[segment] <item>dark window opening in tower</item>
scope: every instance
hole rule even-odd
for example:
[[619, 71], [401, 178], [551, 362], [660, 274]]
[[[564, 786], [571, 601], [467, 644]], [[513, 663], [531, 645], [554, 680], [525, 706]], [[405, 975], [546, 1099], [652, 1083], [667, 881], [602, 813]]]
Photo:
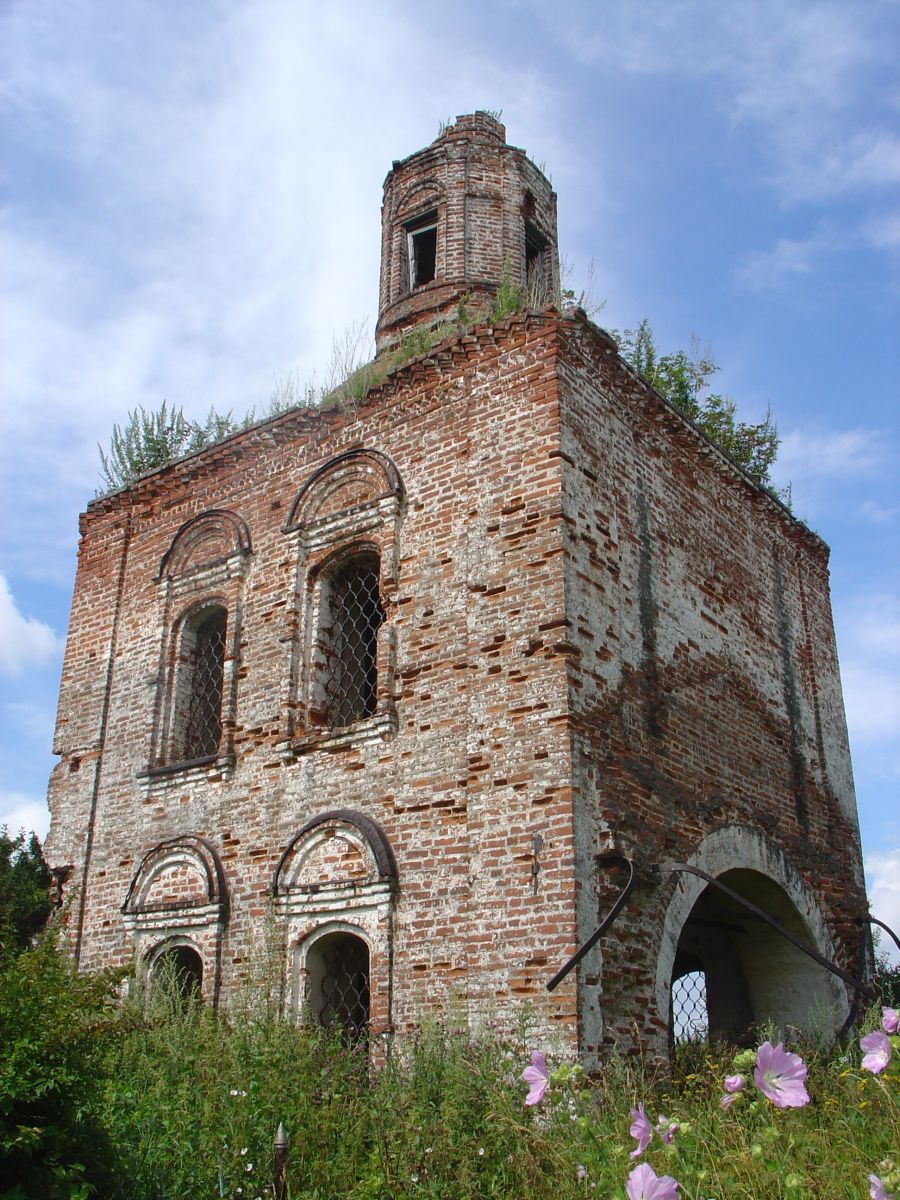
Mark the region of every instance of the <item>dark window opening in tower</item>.
[[434, 280], [436, 272], [437, 234], [437, 212], [433, 211], [406, 226], [410, 290], [414, 289]]
[[525, 225], [525, 273], [527, 298], [530, 309], [543, 309], [548, 301], [547, 266], [547, 257], [548, 239], [526, 220]]

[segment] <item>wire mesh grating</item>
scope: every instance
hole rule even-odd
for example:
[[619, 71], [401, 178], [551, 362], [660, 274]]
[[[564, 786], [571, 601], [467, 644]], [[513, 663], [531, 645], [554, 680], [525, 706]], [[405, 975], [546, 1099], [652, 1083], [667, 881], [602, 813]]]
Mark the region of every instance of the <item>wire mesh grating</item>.
[[323, 953], [323, 972], [321, 982], [321, 1004], [317, 1015], [320, 1023], [326, 1027], [338, 1026], [349, 1040], [356, 1040], [365, 1035], [369, 1020], [369, 974], [368, 949], [360, 939], [347, 935], [333, 938]]
[[197, 628], [189, 669], [190, 686], [182, 752], [186, 760], [207, 757], [217, 753], [222, 732], [221, 712], [225, 650], [226, 616], [225, 610], [218, 610]]
[[672, 1006], [672, 1029], [675, 1043], [707, 1040], [709, 1032], [706, 993], [706, 978], [704, 972], [696, 971], [685, 974], [673, 981], [671, 990]]
[[385, 619], [379, 593], [379, 563], [376, 555], [367, 554], [355, 557], [331, 578], [329, 592], [330, 627], [324, 676], [325, 714], [328, 727], [341, 728], [373, 714], [376, 707], [377, 672], [376, 659], [378, 630]]

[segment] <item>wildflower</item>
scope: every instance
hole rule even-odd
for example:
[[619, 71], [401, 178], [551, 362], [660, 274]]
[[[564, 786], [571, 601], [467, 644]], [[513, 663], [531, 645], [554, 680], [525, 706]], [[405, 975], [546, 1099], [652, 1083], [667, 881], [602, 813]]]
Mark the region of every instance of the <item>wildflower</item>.
[[631, 1110], [632, 1123], [629, 1131], [631, 1136], [637, 1140], [637, 1147], [631, 1152], [630, 1157], [635, 1158], [644, 1153], [653, 1136], [653, 1130], [649, 1120], [646, 1115], [643, 1104], [639, 1103], [637, 1109]]
[[744, 1075], [739, 1074], [736, 1074], [725, 1077], [724, 1084], [726, 1094], [721, 1097], [719, 1103], [721, 1109], [725, 1111], [733, 1105], [738, 1099], [745, 1085]]
[[893, 1200], [893, 1194], [887, 1192], [883, 1181], [873, 1173], [869, 1175], [870, 1194], [871, 1200]]
[[479, 1157], [483, 1157], [485, 1152], [483, 1147], [479, 1147], [478, 1153]]
[[678, 1122], [660, 1114], [657, 1122], [656, 1131], [662, 1139], [664, 1143], [669, 1144], [673, 1142], [675, 1134], [678, 1132], [680, 1127]]
[[882, 1007], [882, 1024], [884, 1032], [888, 1034], [896, 1034], [900, 1033], [900, 1015], [896, 1009], [887, 1007]]
[[772, 1104], [779, 1108], [804, 1107], [809, 1101], [809, 1096], [804, 1085], [807, 1075], [807, 1069], [799, 1055], [784, 1051], [783, 1042], [774, 1047], [766, 1040], [757, 1051], [754, 1079], [757, 1087]]
[[586, 1168], [580, 1163], [577, 1168], [577, 1178], [579, 1182], [583, 1182], [586, 1178], [588, 1173]]
[[892, 1049], [890, 1040], [887, 1034], [879, 1030], [860, 1038], [861, 1049], [865, 1052], [861, 1064], [862, 1068], [874, 1074], [878, 1074], [885, 1070], [891, 1057]]
[[525, 1068], [520, 1078], [529, 1085], [529, 1091], [525, 1100], [526, 1106], [538, 1104], [545, 1094], [549, 1085], [549, 1072], [543, 1054], [536, 1050], [531, 1057], [531, 1065]]
[[626, 1193], [629, 1200], [677, 1200], [679, 1184], [670, 1176], [657, 1176], [652, 1167], [645, 1163], [634, 1168], [631, 1172], [626, 1183]]

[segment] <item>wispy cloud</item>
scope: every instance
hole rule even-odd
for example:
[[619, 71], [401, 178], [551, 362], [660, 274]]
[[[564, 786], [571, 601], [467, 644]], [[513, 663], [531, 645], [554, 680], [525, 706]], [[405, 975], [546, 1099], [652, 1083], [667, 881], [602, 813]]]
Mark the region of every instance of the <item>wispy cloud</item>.
[[793, 277], [810, 274], [816, 267], [821, 255], [835, 247], [835, 240], [832, 234], [821, 231], [804, 239], [779, 239], [772, 249], [749, 253], [735, 270], [734, 277], [738, 285], [759, 292], [779, 290]]
[[45, 747], [49, 745], [54, 731], [54, 715], [52, 710], [26, 701], [15, 701], [3, 705], [9, 724], [17, 730], [25, 734], [28, 739]]
[[5, 826], [11, 835], [16, 835], [20, 830], [33, 831], [43, 840], [48, 832], [50, 823], [50, 814], [45, 802], [20, 792], [0, 790], [0, 827]]
[[[885, 852], [868, 854], [865, 859], [865, 867], [869, 882], [869, 893], [873, 915], [883, 921], [900, 935], [900, 848]], [[900, 953], [890, 937], [883, 933], [880, 937], [880, 949], [884, 951], [891, 962], [900, 965]]]
[[881, 744], [900, 763], [900, 618], [900, 597], [883, 593], [854, 596], [846, 611], [840, 630], [842, 653], [841, 672], [848, 723], [853, 745]]
[[61, 651], [62, 642], [49, 626], [36, 618], [24, 616], [19, 610], [5, 577], [0, 573], [0, 674], [15, 676], [21, 674], [27, 667], [43, 665]]

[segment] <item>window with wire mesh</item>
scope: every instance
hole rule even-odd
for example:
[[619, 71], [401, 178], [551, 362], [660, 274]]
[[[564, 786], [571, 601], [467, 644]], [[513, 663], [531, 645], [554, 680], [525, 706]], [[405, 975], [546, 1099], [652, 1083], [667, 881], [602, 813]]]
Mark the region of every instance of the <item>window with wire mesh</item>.
[[217, 754], [222, 733], [221, 709], [222, 705], [227, 613], [223, 608], [216, 608], [193, 628], [188, 628], [184, 635], [186, 655], [180, 709], [181, 736], [179, 740], [179, 756], [184, 762]]
[[699, 971], [692, 971], [673, 981], [671, 990], [672, 1006], [672, 1026], [673, 1038], [676, 1043], [690, 1041], [703, 1041], [708, 1038], [709, 1028], [707, 1009], [705, 972]]
[[376, 708], [377, 670], [376, 664], [378, 631], [385, 618], [379, 592], [379, 560], [377, 554], [366, 552], [355, 556], [337, 568], [326, 580], [324, 613], [327, 626], [322, 632], [321, 649], [323, 657], [322, 692], [325, 722], [329, 728], [338, 729], [374, 714]]
[[348, 934], [339, 934], [322, 940], [321, 957], [318, 968], [321, 972], [318, 990], [316, 1017], [321, 1026], [339, 1028], [347, 1039], [354, 1041], [365, 1035], [368, 1027], [370, 999], [368, 946], [359, 938]]

